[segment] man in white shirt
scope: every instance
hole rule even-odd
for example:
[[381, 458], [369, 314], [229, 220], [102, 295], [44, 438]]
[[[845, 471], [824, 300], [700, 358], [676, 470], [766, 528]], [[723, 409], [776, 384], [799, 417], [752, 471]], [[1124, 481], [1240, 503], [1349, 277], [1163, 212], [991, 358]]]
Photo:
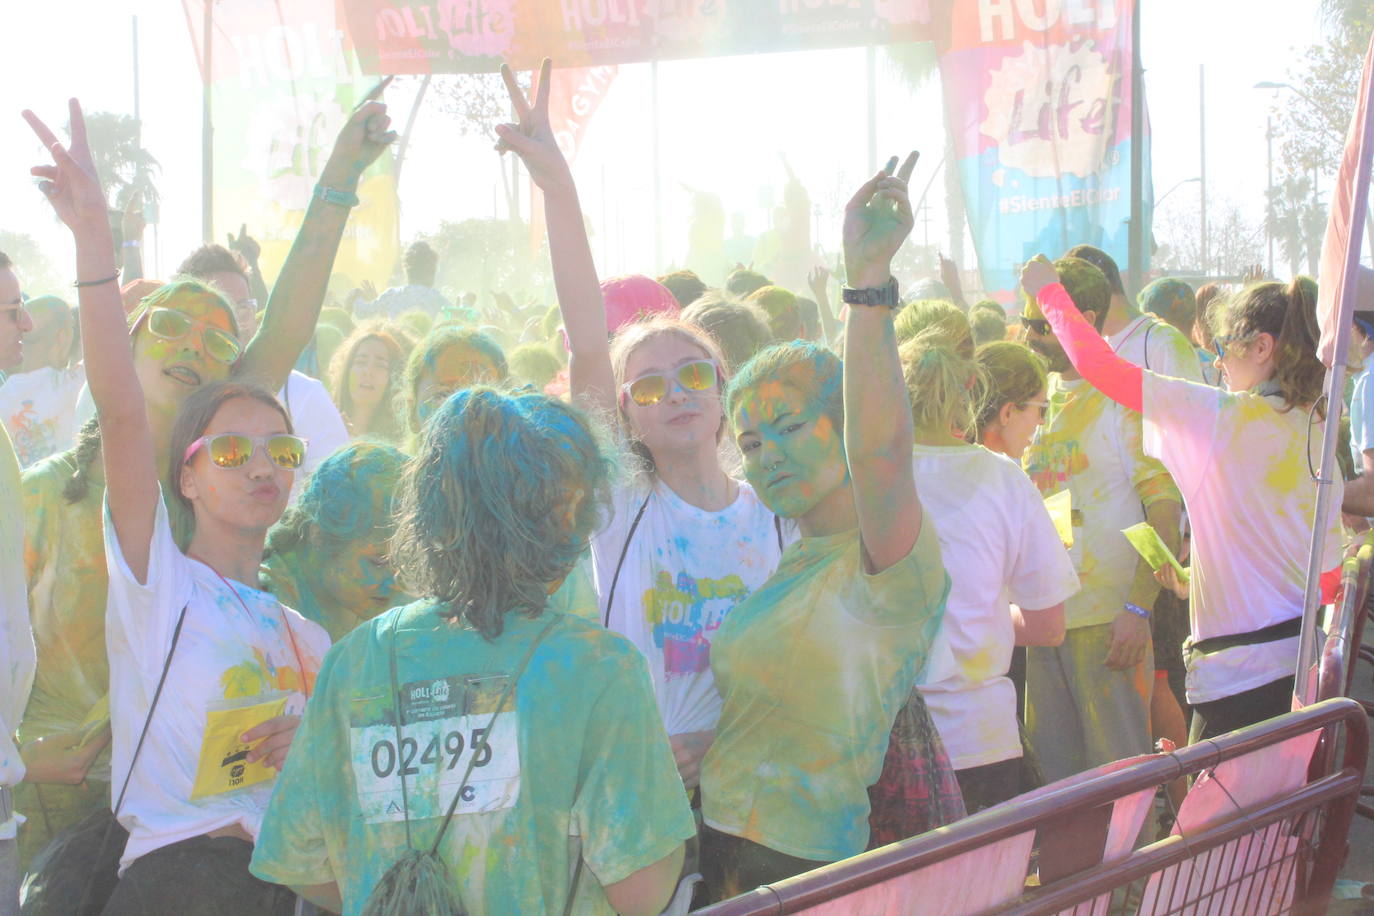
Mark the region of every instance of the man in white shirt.
[[9, 433], [22, 468], [27, 468], [43, 458], [72, 447], [76, 434], [76, 405], [84, 380], [84, 370], [79, 361], [79, 347], [76, 342], [75, 314], [67, 303], [55, 296], [41, 296], [29, 300], [25, 305], [34, 327], [24, 339], [24, 359], [19, 369], [0, 384], [0, 418]]
[[[0, 428], [0, 506], [8, 507], [0, 513], [0, 728], [0, 916], [10, 916], [19, 912], [19, 861], [16, 834], [21, 818], [13, 813], [12, 790], [25, 776], [25, 764], [13, 739], [30, 693], [36, 660], [35, 647], [29, 621], [23, 560], [23, 514], [15, 509], [21, 504], [19, 464], [8, 434]], [[0, 252], [0, 373], [20, 367], [23, 356], [23, 339], [32, 327], [10, 259]]]

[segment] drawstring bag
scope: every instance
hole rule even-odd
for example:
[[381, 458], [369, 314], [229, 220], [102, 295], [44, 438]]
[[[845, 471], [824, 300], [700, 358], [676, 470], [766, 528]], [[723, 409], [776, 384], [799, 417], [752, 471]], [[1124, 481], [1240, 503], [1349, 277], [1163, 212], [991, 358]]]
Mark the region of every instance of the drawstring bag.
[[[412, 841], [407, 787], [404, 768], [401, 773], [401, 788], [404, 811], [407, 849], [387, 871], [369, 895], [361, 916], [466, 916], [447, 865], [438, 854], [438, 849], [471, 777], [478, 754], [470, 758], [465, 773], [432, 843], [426, 851], [415, 848]], [[539, 644], [560, 620], [560, 615], [551, 615], [551, 619], [530, 644], [513, 677], [509, 680], [488, 722], [486, 732], [490, 732]], [[399, 613], [393, 626], [390, 648], [390, 676], [393, 695], [393, 712], [399, 748], [402, 736], [399, 684], [397, 674], [396, 650]], [[576, 892], [581, 870], [580, 856], [563, 913], [569, 913]]]

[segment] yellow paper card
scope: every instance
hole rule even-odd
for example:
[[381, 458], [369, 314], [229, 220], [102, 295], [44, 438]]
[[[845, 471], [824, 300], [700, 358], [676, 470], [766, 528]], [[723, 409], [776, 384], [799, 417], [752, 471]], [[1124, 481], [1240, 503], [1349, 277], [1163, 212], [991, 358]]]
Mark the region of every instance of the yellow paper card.
[[1045, 499], [1044, 504], [1063, 543], [1066, 548], [1071, 548], [1074, 543], [1074, 539], [1072, 523], [1072, 503], [1071, 490], [1065, 489]]
[[261, 761], [249, 763], [247, 757], [251, 744], [240, 739], [243, 733], [268, 720], [284, 713], [288, 695], [264, 702], [225, 710], [209, 710], [197, 771], [190, 798], [194, 800], [240, 789], [274, 779], [278, 772]]
[[1181, 565], [1150, 524], [1143, 522], [1122, 530], [1122, 532], [1131, 544], [1156, 572], [1166, 565], [1172, 566], [1182, 584], [1188, 584], [1190, 579], [1188, 570]]

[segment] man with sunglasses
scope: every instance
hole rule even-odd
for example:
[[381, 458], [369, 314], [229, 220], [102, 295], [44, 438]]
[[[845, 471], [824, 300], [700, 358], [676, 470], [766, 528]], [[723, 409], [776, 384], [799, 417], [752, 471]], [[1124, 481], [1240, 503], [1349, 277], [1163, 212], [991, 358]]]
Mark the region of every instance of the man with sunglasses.
[[[1062, 646], [1029, 648], [1027, 655], [1027, 725], [1049, 780], [1063, 778], [1094, 766], [1150, 750], [1150, 704], [1154, 675], [1150, 620], [1159, 589], [1152, 570], [1126, 541], [1121, 529], [1148, 519], [1162, 529], [1172, 523], [1175, 537], [1182, 500], [1164, 468], [1144, 458], [1141, 421], [1091, 387], [1077, 374], [1034, 300], [1028, 300], [1021, 319], [1030, 347], [1045, 357], [1053, 374], [1046, 423], [1038, 429], [1024, 459], [1027, 472], [1046, 498], [1067, 489], [1071, 492], [1074, 542], [1070, 552], [1083, 589], [1065, 602], [1066, 636]], [[1083, 259], [1065, 258], [1056, 263], [1062, 282], [1084, 317], [1100, 330], [1107, 318], [1111, 289], [1102, 271]]]
[[[0, 506], [6, 507], [0, 513], [0, 913], [17, 913], [20, 874], [17, 841], [18, 824], [13, 812], [12, 790], [25, 776], [26, 768], [13, 739], [30, 694], [36, 658], [34, 642], [29, 620], [23, 560], [23, 516], [16, 508], [22, 504], [19, 463], [8, 433], [0, 426]], [[23, 357], [23, 337], [33, 328], [11, 260], [0, 252], [0, 335], [0, 374], [19, 368]]]

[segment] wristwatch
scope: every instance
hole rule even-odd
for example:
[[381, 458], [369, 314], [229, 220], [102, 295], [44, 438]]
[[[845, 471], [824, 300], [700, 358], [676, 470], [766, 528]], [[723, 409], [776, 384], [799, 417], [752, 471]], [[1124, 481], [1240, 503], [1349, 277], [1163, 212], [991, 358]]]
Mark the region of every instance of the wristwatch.
[[897, 307], [900, 303], [898, 291], [898, 284], [895, 277], [890, 277], [887, 283], [880, 287], [856, 289], [846, 287], [842, 289], [842, 300], [847, 304], [852, 305]]
[[325, 202], [350, 208], [358, 205], [360, 201], [356, 193], [332, 188], [317, 184], [314, 191], [314, 196]]

